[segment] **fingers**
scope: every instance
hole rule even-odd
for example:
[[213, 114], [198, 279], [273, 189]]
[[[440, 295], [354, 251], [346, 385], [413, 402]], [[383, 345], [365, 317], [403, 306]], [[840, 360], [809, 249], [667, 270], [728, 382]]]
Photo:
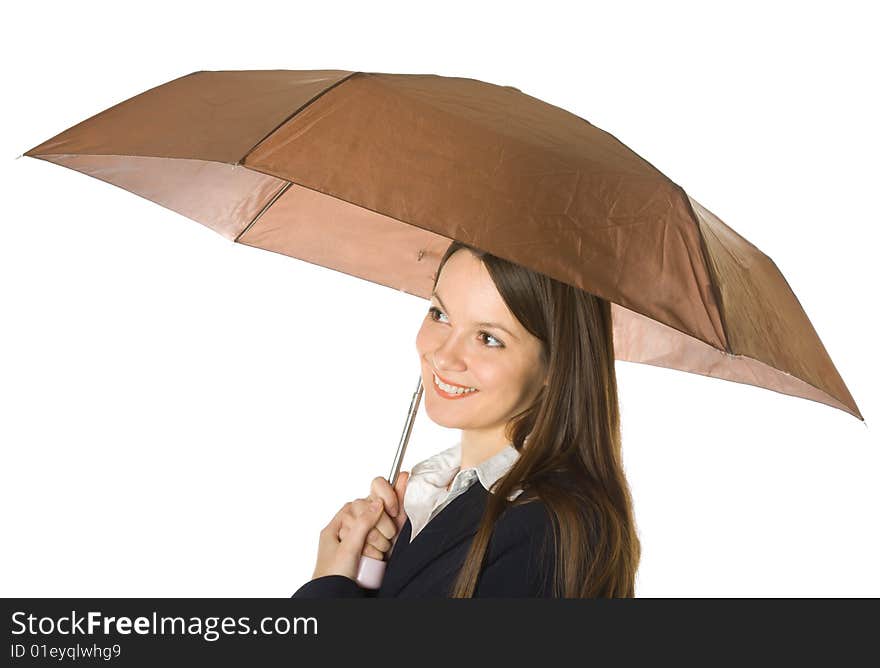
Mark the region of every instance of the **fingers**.
[[345, 520], [352, 513], [352, 503], [349, 502], [344, 505], [321, 531], [319, 535], [319, 552], [326, 546], [336, 545], [340, 539], [340, 531], [342, 531]]
[[355, 559], [362, 553], [366, 540], [367, 535], [374, 526], [383, 510], [383, 506], [380, 499], [371, 503], [367, 511], [360, 515], [351, 526], [349, 530], [339, 545], [339, 551], [350, 558]]
[[370, 491], [370, 497], [382, 499], [386, 512], [389, 516], [394, 517], [398, 514], [400, 503], [396, 491], [384, 477], [378, 476], [372, 480]]
[[[393, 540], [406, 520], [406, 514], [403, 508], [402, 497], [397, 500], [399, 512], [398, 517], [392, 518], [384, 507], [385, 501], [381, 496], [377, 499], [383, 504], [383, 508], [367, 536], [365, 553], [372, 552], [376, 557], [390, 550]], [[338, 542], [345, 540], [355, 524], [362, 515], [371, 513], [370, 502], [375, 498], [371, 496], [364, 499], [357, 499], [344, 505], [327, 526], [322, 534], [330, 537]], [[405, 490], [408, 472], [401, 472], [394, 490], [395, 498], [399, 490]], [[383, 481], [388, 489], [392, 489], [384, 478], [377, 478], [374, 482], [379, 490], [383, 488], [378, 481]]]
[[384, 559], [385, 554], [390, 550], [393, 542], [384, 537], [374, 526], [367, 535], [366, 543], [361, 554], [377, 559]]
[[405, 523], [407, 518], [404, 505], [405, 492], [410, 475], [408, 471], [399, 471], [393, 488], [385, 477], [375, 477], [371, 484], [371, 493], [369, 498], [381, 498], [385, 505], [385, 511], [392, 519], [392, 524], [383, 523], [380, 528], [385, 536], [390, 539], [397, 534]]
[[[344, 539], [352, 524], [365, 512], [369, 512], [368, 508], [369, 504], [369, 500], [358, 500], [352, 503], [353, 510], [349, 515], [344, 518], [338, 529], [340, 539]], [[385, 539], [390, 540], [397, 534], [398, 528], [393, 520], [383, 511], [374, 525], [377, 530], [377, 534]], [[374, 542], [378, 547], [383, 542], [377, 538]]]
[[397, 527], [394, 521], [389, 516], [387, 513], [383, 512], [379, 517], [375, 527], [385, 538], [389, 540], [393, 538], [397, 532]]
[[385, 552], [378, 550], [374, 547], [366, 544], [362, 552], [363, 555], [379, 560], [384, 560]]
[[392, 542], [374, 527], [367, 536], [367, 545], [372, 546], [383, 554], [389, 550]]
[[325, 533], [335, 538], [343, 524], [347, 516], [350, 515], [353, 509], [353, 504], [350, 502], [344, 504], [325, 527], [321, 530], [321, 536], [325, 536]]

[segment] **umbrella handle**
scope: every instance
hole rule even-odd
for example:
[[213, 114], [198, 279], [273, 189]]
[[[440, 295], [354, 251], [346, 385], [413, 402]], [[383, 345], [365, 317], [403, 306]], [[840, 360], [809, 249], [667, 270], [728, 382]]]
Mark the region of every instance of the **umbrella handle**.
[[366, 589], [376, 590], [380, 588], [383, 580], [386, 564], [385, 560], [376, 559], [365, 555], [361, 555], [356, 580], [359, 586]]
[[[423, 390], [422, 379], [420, 374], [416, 391], [412, 397], [410, 406], [395, 458], [393, 462], [391, 472], [387, 479], [393, 488], [396, 482], [418, 409]], [[361, 555], [356, 581], [364, 589], [379, 589], [383, 580], [386, 564], [384, 560]]]

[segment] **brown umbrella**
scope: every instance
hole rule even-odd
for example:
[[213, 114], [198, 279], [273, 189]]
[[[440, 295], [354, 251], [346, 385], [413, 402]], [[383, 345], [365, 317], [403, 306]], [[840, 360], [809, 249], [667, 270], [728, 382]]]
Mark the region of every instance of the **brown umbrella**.
[[[772, 260], [618, 139], [574, 114], [508, 87], [467, 78], [325, 70], [198, 71], [141, 93], [74, 126], [25, 153], [90, 175], [135, 193], [205, 225], [233, 241], [287, 255], [428, 299], [440, 258], [452, 239], [461, 241], [611, 301], [616, 358], [686, 371], [761, 387], [827, 404], [864, 419], [798, 300]], [[421, 383], [414, 398], [389, 481], [394, 482], [421, 392]]]
[[436, 266], [450, 240], [457, 239], [612, 301], [615, 357], [745, 383], [820, 402], [864, 419], [803, 309], [774, 262], [615, 137], [575, 115], [512, 88], [466, 78], [324, 70], [199, 71], [148, 90], [82, 122], [24, 153], [94, 176], [183, 214], [236, 242], [285, 254], [428, 299]]

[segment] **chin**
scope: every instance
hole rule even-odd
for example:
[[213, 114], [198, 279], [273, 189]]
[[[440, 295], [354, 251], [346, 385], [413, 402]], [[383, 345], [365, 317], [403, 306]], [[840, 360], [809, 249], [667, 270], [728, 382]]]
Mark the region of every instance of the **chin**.
[[[454, 410], [439, 410], [433, 405], [433, 401], [429, 400], [425, 402], [425, 411], [430, 420], [439, 426], [450, 429], [466, 429], [470, 428], [463, 414]], [[438, 398], [437, 401], [446, 401]]]

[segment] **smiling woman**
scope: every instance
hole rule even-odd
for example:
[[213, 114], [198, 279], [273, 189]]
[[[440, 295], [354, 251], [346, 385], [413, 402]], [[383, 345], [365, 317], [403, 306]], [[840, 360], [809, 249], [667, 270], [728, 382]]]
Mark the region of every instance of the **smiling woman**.
[[461, 469], [476, 466], [512, 446], [518, 455], [493, 487], [475, 535], [453, 587], [453, 597], [472, 596], [480, 581], [497, 525], [512, 507], [534, 502], [546, 509], [552, 521], [555, 564], [543, 566], [552, 576], [552, 595], [568, 597], [633, 596], [640, 551], [629, 490], [623, 474], [610, 302], [460, 243], [452, 243], [441, 262], [432, 299], [441, 307], [432, 306], [416, 340], [426, 385], [436, 374], [442, 381], [477, 388], [464, 402], [450, 402], [440, 391], [426, 394], [426, 411], [433, 421], [444, 426], [461, 429]]
[[[314, 579], [301, 587], [293, 597], [367, 596], [372, 597], [633, 597], [641, 547], [636, 530], [630, 493], [623, 470], [610, 302], [462, 243], [453, 241], [439, 263], [431, 303], [416, 338], [425, 395], [425, 411], [440, 426], [461, 430], [460, 442], [403, 472], [394, 491], [383, 477], [374, 479], [371, 498], [381, 498], [386, 511], [375, 515], [366, 498], [346, 505], [321, 534], [327, 551], [323, 567], [321, 549]], [[385, 579], [377, 592], [359, 588], [354, 575], [358, 551], [381, 558], [390, 550]]]
[[[547, 383], [547, 357], [540, 339], [527, 330], [517, 319], [506, 304], [481, 258], [471, 251], [454, 244], [448, 251], [440, 268], [432, 299], [442, 308], [432, 305], [417, 337], [416, 344], [422, 365], [423, 387], [434, 387], [425, 398], [426, 413], [433, 421], [443, 426], [462, 430], [462, 468], [469, 468], [487, 459], [510, 443], [505, 431], [509, 420], [532, 405]], [[458, 388], [474, 388], [474, 392], [462, 395]], [[450, 399], [463, 399], [468, 401], [451, 403]]]

